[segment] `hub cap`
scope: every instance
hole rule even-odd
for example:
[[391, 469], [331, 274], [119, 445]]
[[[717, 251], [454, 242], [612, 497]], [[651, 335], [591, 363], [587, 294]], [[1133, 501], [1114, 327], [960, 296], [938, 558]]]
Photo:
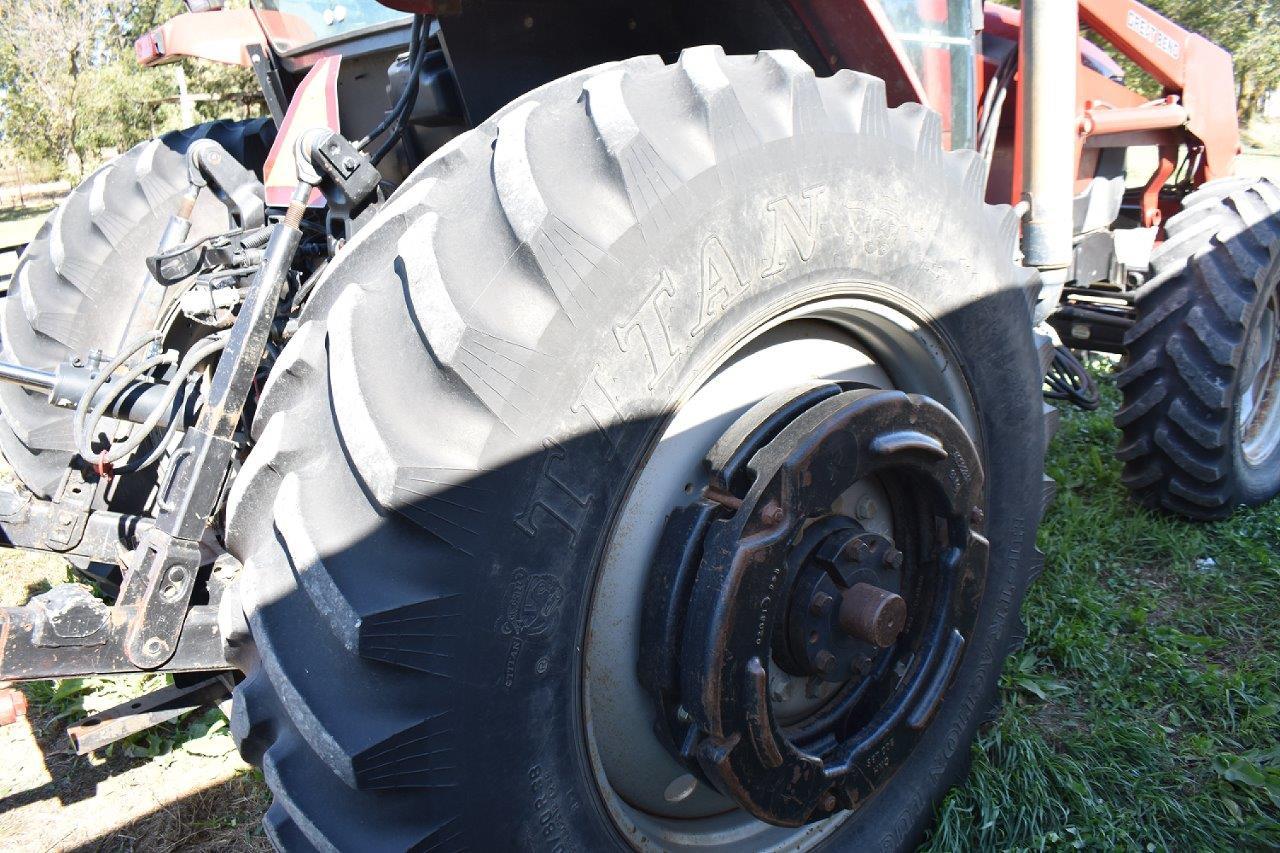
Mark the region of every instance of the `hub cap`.
[[1280, 383], [1280, 338], [1277, 334], [1277, 319], [1280, 315], [1280, 291], [1273, 291], [1263, 314], [1249, 339], [1242, 369], [1243, 388], [1239, 411], [1239, 425], [1243, 454], [1250, 464], [1256, 465], [1265, 460], [1280, 442]]
[[[980, 513], [981, 469], [978, 454], [960, 423], [935, 401], [890, 391], [826, 385], [771, 397], [746, 414], [711, 451], [709, 498], [672, 515], [647, 595], [640, 674], [668, 728], [672, 749], [715, 788], [762, 821], [795, 827], [853, 807], [893, 774], [936, 711], [973, 626], [985, 579], [985, 543], [970, 527]], [[793, 675], [844, 685], [826, 708], [787, 731], [770, 704], [770, 663]], [[905, 553], [886, 538], [863, 530], [855, 520], [832, 514], [831, 508], [855, 483], [874, 476], [888, 490]]]
[[[655, 598], [644, 593], [660, 564], [693, 566], [684, 580], [699, 578], [699, 536], [672, 537], [677, 520], [703, 506], [711, 522], [733, 522], [759, 479], [724, 478], [718, 489], [705, 461], [764, 438], [766, 444], [812, 405], [858, 389], [899, 388], [936, 398], [972, 433], [976, 422], [967, 387], [946, 346], [927, 325], [876, 298], [848, 297], [814, 303], [778, 317], [748, 339], [682, 404], [633, 485], [615, 526], [593, 597], [586, 638], [583, 705], [586, 742], [606, 809], [625, 836], [638, 848], [674, 850], [803, 850], [819, 843], [844, 822], [849, 812], [811, 811], [805, 824], [769, 812], [767, 824], [707, 774], [696, 756], [683, 754], [673, 732], [694, 720], [694, 710], [678, 701], [687, 669], [681, 663], [685, 637], [677, 633], [670, 655], [653, 655], [650, 631]], [[924, 516], [909, 479], [887, 469], [863, 477], [851, 472], [826, 509], [803, 521], [784, 517], [779, 525], [789, 531], [783, 568], [792, 594], [769, 611], [769, 653], [757, 656], [765, 670], [770, 723], [780, 728], [783, 740], [818, 756], [850, 738], [855, 715], [869, 713], [876, 691], [858, 684], [890, 683], [890, 699], [918, 668], [920, 613], [930, 614], [922, 596], [935, 586], [914, 555], [941, 552], [928, 543], [909, 545]], [[637, 662], [671, 661], [677, 700], [660, 721], [650, 672], [637, 678]], [[796, 404], [776, 414], [769, 434], [744, 432], [746, 415], [758, 402], [776, 394]], [[661, 600], [657, 611], [676, 613], [689, 607], [691, 587]], [[658, 558], [662, 550], [687, 544], [685, 556]], [[912, 648], [906, 668], [898, 651]], [[811, 648], [807, 638], [817, 630], [820, 640]], [[908, 592], [913, 582], [925, 593]]]

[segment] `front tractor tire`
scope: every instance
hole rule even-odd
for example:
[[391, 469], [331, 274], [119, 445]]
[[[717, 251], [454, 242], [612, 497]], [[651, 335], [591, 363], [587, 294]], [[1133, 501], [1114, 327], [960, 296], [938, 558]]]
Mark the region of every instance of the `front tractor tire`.
[[1197, 520], [1225, 518], [1237, 506], [1262, 504], [1280, 493], [1280, 297], [1280, 189], [1269, 179], [1232, 178], [1208, 183], [1185, 199], [1183, 209], [1166, 224], [1167, 239], [1152, 257], [1153, 278], [1136, 293], [1137, 322], [1127, 334], [1125, 360], [1117, 381], [1124, 398], [1115, 420], [1123, 435], [1117, 455], [1125, 462], [1123, 480], [1142, 504]]
[[[1014, 263], [1017, 220], [1009, 209], [984, 206], [980, 157], [942, 151], [939, 116], [915, 104], [887, 110], [881, 81], [847, 71], [821, 81], [789, 51], [730, 58], [717, 48], [691, 48], [671, 67], [652, 57], [597, 67], [533, 91], [431, 157], [330, 265], [264, 390], [254, 427], [257, 442], [231, 489], [227, 545], [245, 566], [223, 605], [224, 632], [246, 677], [238, 687], [231, 726], [246, 757], [261, 764], [275, 798], [264, 822], [274, 844], [288, 850], [907, 849], [924, 834], [943, 795], [966, 773], [970, 741], [994, 704], [1001, 663], [1019, 635], [1019, 605], [1040, 561], [1034, 542], [1043, 502], [1042, 353], [1031, 335], [1036, 280]], [[709, 541], [717, 529], [744, 549], [768, 541], [779, 556], [740, 584], [722, 584], [715, 550], [666, 546]], [[743, 665], [709, 666], [728, 636], [759, 650]], [[842, 748], [852, 773], [829, 792], [815, 770]], [[666, 620], [663, 614], [705, 612], [743, 617], [717, 634], [700, 618]], [[733, 704], [747, 670], [770, 709]], [[776, 746], [805, 780], [756, 767]], [[695, 733], [682, 758], [668, 723]], [[851, 616], [830, 601], [859, 588]], [[691, 513], [712, 525], [681, 538]], [[751, 735], [727, 730], [749, 717]], [[779, 578], [762, 600], [760, 578]]]

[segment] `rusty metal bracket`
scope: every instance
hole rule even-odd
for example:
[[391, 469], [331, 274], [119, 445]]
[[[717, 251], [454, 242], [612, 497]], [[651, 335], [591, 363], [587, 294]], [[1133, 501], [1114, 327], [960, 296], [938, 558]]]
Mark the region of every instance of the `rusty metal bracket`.
[[53, 522], [47, 529], [46, 538], [53, 550], [62, 551], [70, 549], [82, 538], [88, 521], [92, 504], [98, 485], [97, 481], [88, 482], [77, 468], [70, 468], [56, 501]]
[[221, 673], [187, 686], [169, 686], [86, 718], [68, 728], [67, 733], [77, 753], [84, 755], [142, 731], [203, 707], [216, 704], [229, 696], [234, 685], [230, 674]]
[[[21, 487], [10, 484], [0, 485], [0, 546], [52, 552], [70, 556], [79, 556], [103, 563], [117, 563], [122, 551], [134, 547], [138, 539], [153, 523], [150, 518], [101, 510], [88, 512], [78, 521], [75, 509], [69, 510], [73, 517], [71, 525], [63, 524], [65, 508], [51, 501], [38, 499]], [[78, 535], [65, 536], [67, 528], [80, 530]]]
[[[139, 608], [119, 605], [109, 607], [92, 596], [85, 586], [68, 584], [36, 597], [28, 606], [0, 609], [0, 679], [14, 681], [134, 673], [140, 670], [126, 655], [125, 638], [131, 624], [137, 621]], [[215, 605], [200, 605], [184, 610], [186, 616], [174, 648], [163, 668], [167, 672], [217, 671], [231, 668], [225, 659]]]

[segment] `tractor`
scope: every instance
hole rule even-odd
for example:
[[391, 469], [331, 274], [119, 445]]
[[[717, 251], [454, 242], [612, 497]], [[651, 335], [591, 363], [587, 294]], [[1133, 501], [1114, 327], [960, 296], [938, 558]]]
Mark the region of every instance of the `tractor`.
[[[231, 730], [274, 793], [264, 829], [281, 850], [906, 850], [928, 832], [937, 804], [965, 775], [974, 734], [996, 711], [1001, 663], [1023, 637], [1020, 602], [1043, 566], [1035, 531], [1054, 490], [1043, 463], [1057, 410], [1045, 396], [1096, 406], [1095, 389], [1075, 352], [1118, 353], [1124, 483], [1153, 510], [1212, 520], [1280, 490], [1277, 324], [1280, 187], [1232, 176], [1239, 143], [1231, 56], [1133, 0], [1024, 0], [1021, 11], [971, 0], [595, 0], [253, 0], [247, 9], [191, 0], [187, 11], [137, 41], [146, 66], [194, 56], [252, 69], [270, 115], [167, 133], [100, 167], [52, 213], [21, 260], [0, 309], [0, 448], [14, 475], [0, 490], [0, 529], [8, 546], [62, 553], [80, 576], [0, 616], [0, 679], [17, 680], [144, 672], [171, 673], [173, 686], [70, 727], [85, 752], [232, 693]], [[1137, 93], [1103, 42], [1163, 87], [1156, 101]], [[1154, 172], [1131, 183], [1126, 156], [1154, 151]]]

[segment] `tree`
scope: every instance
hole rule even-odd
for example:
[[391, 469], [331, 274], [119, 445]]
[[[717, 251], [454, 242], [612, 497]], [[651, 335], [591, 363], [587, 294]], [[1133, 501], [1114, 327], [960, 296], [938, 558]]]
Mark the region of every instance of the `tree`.
[[[1247, 124], [1262, 108], [1266, 95], [1280, 87], [1280, 0], [1143, 0], [1150, 8], [1186, 29], [1202, 36], [1232, 53], [1235, 65], [1237, 106], [1242, 124]], [[1160, 86], [1124, 56], [1099, 39], [1098, 43], [1112, 53], [1126, 70], [1127, 85], [1153, 98], [1160, 95]], [[1018, 0], [996, 0], [1004, 5], [1020, 7]]]
[[15, 148], [21, 148], [31, 159], [66, 163], [75, 150], [79, 103], [84, 74], [90, 69], [101, 42], [102, 23], [107, 14], [105, 7], [60, 0], [1, 0], [0, 7], [4, 47], [0, 58], [5, 99], [3, 126], [5, 136]]
[[[180, 126], [180, 110], [169, 101], [178, 93], [175, 73], [180, 66], [186, 71], [191, 89], [199, 93], [226, 95], [256, 90], [251, 73], [243, 69], [185, 61], [179, 66], [143, 69], [134, 61], [133, 46], [135, 39], [184, 9], [181, 0], [110, 0], [88, 4], [74, 0], [0, 0], [0, 138], [29, 162], [51, 166], [76, 178], [105, 152], [123, 150], [144, 139]], [[204, 101], [197, 106], [197, 121], [240, 110], [235, 101]]]

